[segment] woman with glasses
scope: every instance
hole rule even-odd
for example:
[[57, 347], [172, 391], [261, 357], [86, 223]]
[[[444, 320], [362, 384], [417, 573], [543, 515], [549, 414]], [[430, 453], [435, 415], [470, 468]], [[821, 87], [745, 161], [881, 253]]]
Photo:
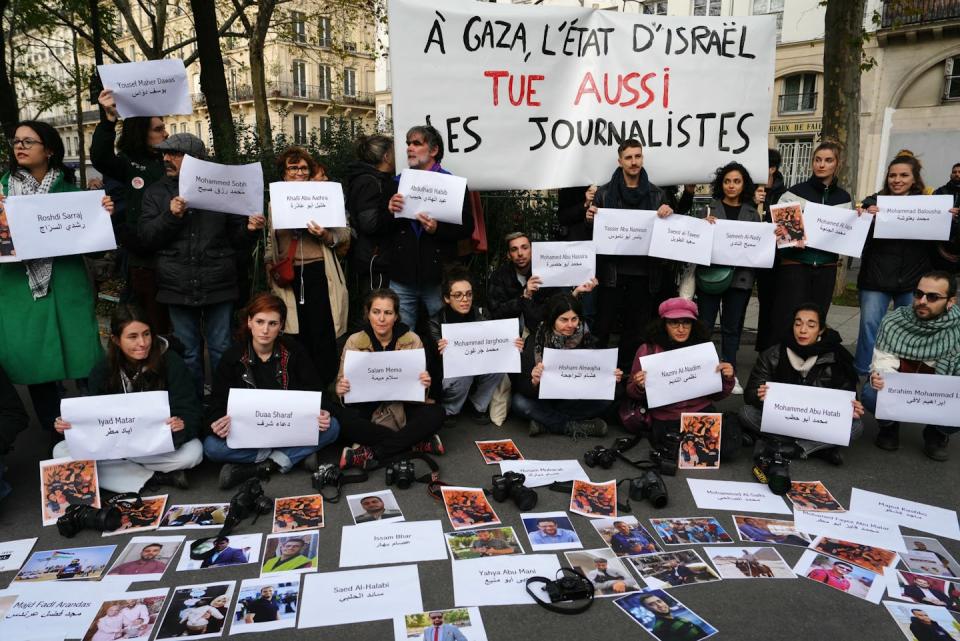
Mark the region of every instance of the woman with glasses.
[[[710, 331], [698, 318], [698, 306], [691, 301], [681, 298], [672, 298], [661, 303], [658, 309], [659, 317], [646, 332], [647, 340], [636, 353], [626, 388], [626, 398], [621, 409], [621, 417], [633, 417], [633, 421], [624, 420], [624, 427], [633, 432], [649, 426], [651, 446], [669, 461], [677, 461], [679, 452], [681, 415], [685, 413], [705, 413], [718, 412], [714, 404], [730, 395], [735, 383], [734, 367], [730, 363], [720, 362], [716, 369], [722, 376], [722, 391], [713, 394], [676, 402], [639, 412], [635, 409], [637, 404], [646, 407], [646, 373], [642, 368], [640, 359], [645, 356], [710, 342]], [[740, 436], [739, 425], [724, 420], [721, 433], [721, 461], [729, 461], [740, 447]]]
[[[62, 379], [85, 379], [102, 355], [94, 307], [95, 294], [88, 279], [82, 255], [49, 257], [0, 264], [0, 365], [9, 375], [13, 383], [27, 385], [41, 426], [52, 433], [54, 421], [59, 413], [60, 392], [57, 383]], [[74, 183], [74, 171], [64, 165], [64, 145], [57, 131], [50, 124], [34, 121], [17, 123], [10, 145], [9, 171], [0, 178], [4, 196], [39, 195], [51, 193], [80, 191]], [[105, 195], [102, 205], [109, 213], [113, 212], [113, 201]]]
[[[879, 325], [891, 304], [895, 308], [911, 305], [913, 291], [922, 275], [932, 269], [932, 261], [938, 245], [935, 241], [875, 238], [872, 228], [862, 251], [857, 284], [859, 292], [860, 322], [855, 359], [856, 371], [862, 376], [869, 374]], [[920, 195], [925, 194], [925, 185], [921, 175], [921, 165], [913, 156], [899, 156], [890, 161], [884, 186], [881, 191], [863, 199], [859, 213], [878, 214], [877, 196], [897, 196]], [[955, 222], [959, 211], [955, 208], [951, 210]]]
[[[442, 337], [442, 325], [447, 324], [490, 320], [484, 309], [474, 305], [474, 291], [472, 275], [462, 266], [454, 266], [446, 273], [442, 286], [443, 307], [430, 320], [430, 331], [438, 353], [441, 357], [449, 342]], [[442, 377], [442, 404], [448, 421], [458, 415], [465, 406], [467, 414], [477, 423], [486, 424], [490, 422], [488, 410], [492, 398], [497, 387], [503, 379], [504, 374], [481, 374], [476, 376]], [[523, 349], [523, 342], [519, 335], [514, 342], [519, 351]], [[438, 367], [442, 375], [442, 362]], [[475, 389], [471, 395], [471, 388]]]
[[116, 138], [116, 129], [119, 118], [113, 92], [105, 88], [97, 98], [102, 108], [101, 119], [93, 133], [90, 149], [92, 166], [105, 176], [121, 184], [122, 208], [114, 222], [118, 245], [125, 250], [127, 283], [130, 297], [147, 315], [156, 334], [162, 335], [170, 332], [170, 320], [166, 305], [158, 302], [154, 254], [140, 243], [137, 231], [145, 189], [165, 176], [162, 155], [153, 148], [169, 137], [162, 117], [133, 117], [123, 119], [120, 137]]
[[[271, 223], [268, 230], [267, 266], [273, 292], [283, 300], [288, 310], [284, 332], [295, 335], [307, 350], [320, 375], [324, 387], [334, 381], [338, 365], [337, 338], [346, 331], [348, 300], [345, 277], [337, 257], [345, 255], [350, 243], [350, 228], [325, 228], [311, 221], [305, 230], [274, 230]], [[326, 171], [307, 150], [300, 147], [288, 147], [277, 159], [277, 170], [283, 181], [309, 181], [315, 176], [323, 176], [322, 180], [326, 180]]]

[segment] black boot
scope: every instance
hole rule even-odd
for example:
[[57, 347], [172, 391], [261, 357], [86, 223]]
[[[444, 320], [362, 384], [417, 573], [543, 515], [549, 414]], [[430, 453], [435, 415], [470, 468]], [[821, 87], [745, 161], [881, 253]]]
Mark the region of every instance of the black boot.
[[184, 470], [169, 472], [154, 472], [153, 476], [145, 483], [142, 491], [153, 491], [158, 488], [164, 486], [173, 487], [179, 489], [188, 489], [189, 485]]
[[949, 459], [948, 447], [949, 441], [949, 435], [945, 434], [935, 427], [929, 425], [924, 428], [923, 433], [924, 444], [923, 449], [924, 454], [929, 458], [939, 462], [943, 462]]
[[892, 422], [882, 421], [878, 423], [879, 432], [875, 440], [875, 445], [881, 449], [889, 451], [895, 451], [899, 449], [899, 438], [900, 422]]
[[276, 462], [271, 459], [268, 459], [259, 463], [224, 464], [220, 471], [219, 480], [219, 485], [220, 489], [229, 489], [244, 482], [249, 479], [256, 477], [267, 481], [272, 474], [279, 471], [280, 469]]

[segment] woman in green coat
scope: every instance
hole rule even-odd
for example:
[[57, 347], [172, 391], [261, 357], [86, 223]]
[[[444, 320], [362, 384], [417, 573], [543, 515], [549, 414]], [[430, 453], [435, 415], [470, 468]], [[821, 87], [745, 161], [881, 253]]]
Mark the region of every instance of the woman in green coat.
[[[85, 378], [102, 355], [94, 306], [95, 294], [88, 280], [81, 255], [0, 263], [0, 364], [15, 384], [27, 385], [33, 405], [42, 426], [50, 431], [59, 412], [60, 393], [57, 383], [64, 379]], [[75, 191], [73, 170], [63, 164], [64, 145], [57, 131], [47, 123], [32, 121], [18, 123], [11, 143], [9, 172], [0, 177], [4, 196], [29, 195]], [[112, 214], [113, 202], [104, 196], [103, 207]]]

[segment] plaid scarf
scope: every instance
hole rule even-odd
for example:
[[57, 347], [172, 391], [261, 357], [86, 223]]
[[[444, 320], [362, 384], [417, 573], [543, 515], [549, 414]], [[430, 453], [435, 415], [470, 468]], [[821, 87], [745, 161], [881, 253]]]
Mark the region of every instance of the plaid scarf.
[[[60, 170], [52, 169], [47, 172], [42, 181], [38, 182], [32, 174], [20, 168], [9, 177], [9, 196], [33, 195], [49, 193], [51, 186], [60, 176]], [[52, 276], [53, 258], [41, 258], [23, 261], [32, 295], [35, 300], [45, 297], [49, 291], [49, 286]]]
[[936, 319], [928, 320], [918, 319], [911, 306], [904, 306], [890, 312], [883, 318], [876, 341], [876, 348], [901, 358], [918, 361], [935, 361], [935, 370], [938, 375], [960, 375], [960, 306], [954, 305], [951, 309]]
[[553, 329], [552, 324], [541, 323], [540, 327], [535, 337], [534, 354], [536, 363], [542, 362], [544, 348], [559, 349], [577, 349], [586, 335], [586, 323], [581, 320], [573, 334], [569, 337], [556, 333]]

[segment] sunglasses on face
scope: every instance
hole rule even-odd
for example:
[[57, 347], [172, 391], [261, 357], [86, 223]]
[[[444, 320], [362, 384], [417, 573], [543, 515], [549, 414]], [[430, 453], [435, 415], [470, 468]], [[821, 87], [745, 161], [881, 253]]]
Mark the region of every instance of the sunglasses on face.
[[946, 295], [934, 292], [925, 292], [919, 289], [915, 289], [913, 292], [914, 299], [919, 301], [925, 298], [930, 303], [936, 303], [949, 297]]

